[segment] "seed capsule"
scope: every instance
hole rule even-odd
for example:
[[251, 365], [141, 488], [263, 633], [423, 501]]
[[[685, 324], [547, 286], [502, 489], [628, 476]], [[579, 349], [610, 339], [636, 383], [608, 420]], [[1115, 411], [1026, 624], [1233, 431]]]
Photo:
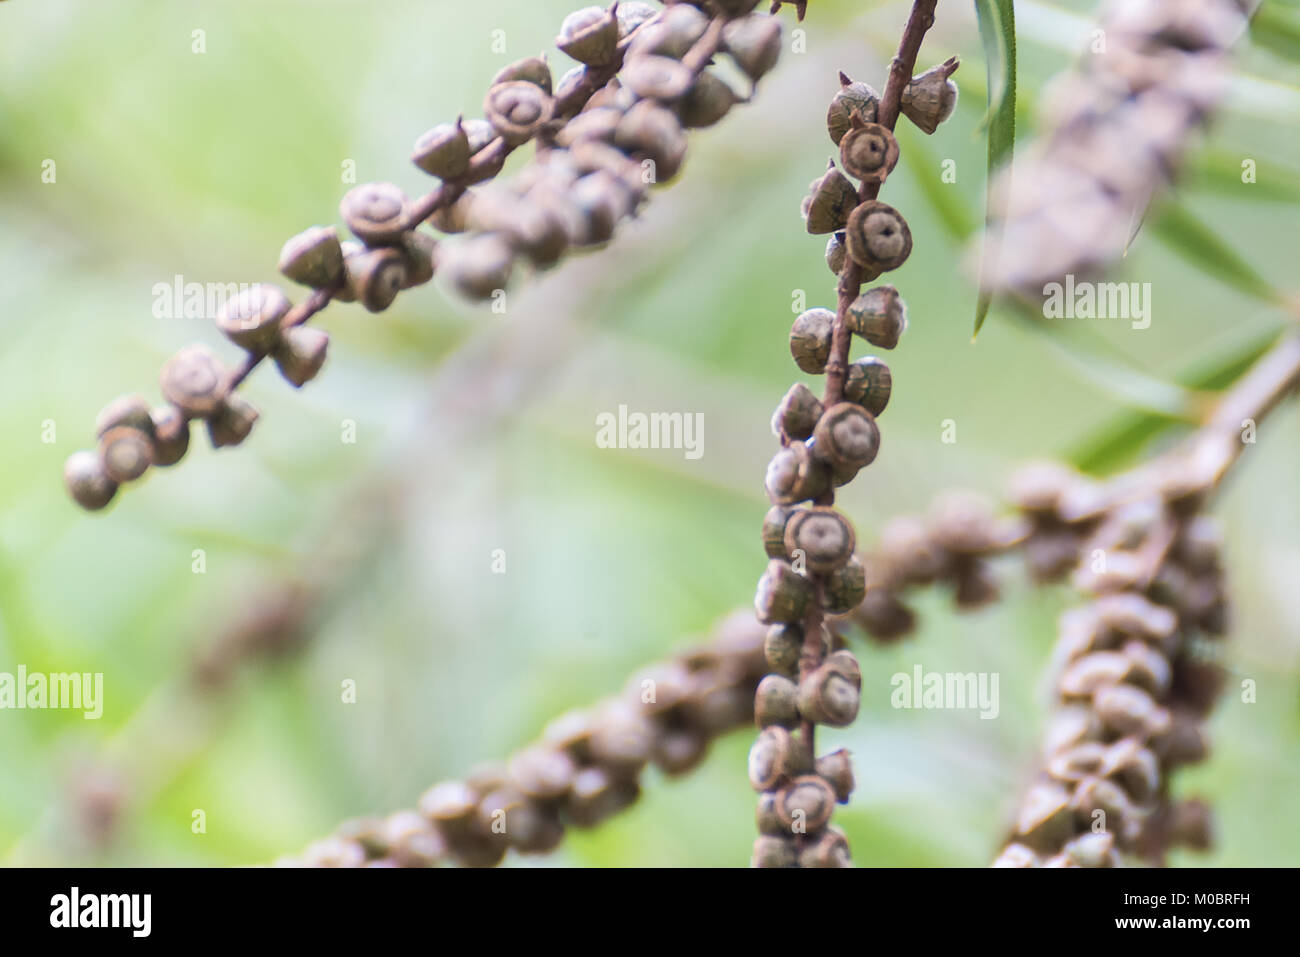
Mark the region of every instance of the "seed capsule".
[[836, 668], [825, 663], [800, 680], [798, 688], [798, 709], [801, 715], [809, 721], [834, 727], [846, 727], [856, 718], [860, 704], [860, 692], [854, 681]]
[[637, 33], [628, 50], [628, 59], [649, 55], [656, 55], [681, 59], [704, 34], [708, 25], [708, 18], [698, 9], [688, 4], [675, 4], [664, 10], [656, 23], [648, 25]]
[[706, 128], [714, 125], [722, 119], [739, 100], [732, 88], [715, 74], [707, 69], [699, 73], [678, 106], [678, 113], [684, 126], [688, 128]]
[[226, 397], [221, 409], [207, 420], [209, 438], [214, 449], [240, 444], [247, 438], [259, 416], [257, 409], [250, 403], [237, 393], [232, 393]]
[[440, 255], [440, 271], [448, 278], [459, 293], [471, 299], [482, 300], [490, 298], [499, 290], [503, 290], [509, 280], [513, 264], [513, 252], [508, 242], [498, 234], [476, 235], [444, 252]]
[[807, 446], [801, 442], [794, 442], [777, 452], [768, 465], [765, 478], [765, 486], [768, 496], [774, 504], [790, 505], [817, 497], [827, 488], [829, 480], [827, 469], [815, 459]]
[[747, 77], [755, 83], [775, 66], [780, 55], [782, 34], [780, 21], [775, 17], [747, 17], [730, 20], [724, 28], [722, 36], [723, 48]]
[[604, 107], [584, 111], [564, 125], [555, 136], [556, 144], [567, 148], [581, 142], [594, 141], [612, 143], [619, 123], [624, 115], [624, 111], [611, 107]]
[[125, 395], [114, 400], [104, 407], [96, 418], [95, 429], [96, 436], [101, 437], [111, 429], [118, 427], [127, 427], [136, 429], [150, 436], [154, 434], [154, 426], [147, 401], [140, 395]]
[[418, 803], [419, 812], [432, 822], [447, 840], [456, 844], [462, 844], [480, 835], [477, 818], [478, 798], [473, 789], [463, 782], [449, 781], [436, 784], [422, 795]]
[[799, 718], [796, 702], [798, 687], [790, 678], [775, 674], [768, 674], [759, 684], [756, 691], [754, 707], [756, 724], [761, 728], [776, 725], [791, 729], [797, 726]]
[[356, 186], [346, 194], [340, 204], [340, 213], [348, 228], [361, 240], [369, 246], [384, 246], [397, 242], [404, 230], [404, 213], [408, 202], [406, 194], [398, 187], [389, 183], [369, 183]]
[[844, 388], [844, 394], [846, 398], [861, 405], [874, 417], [878, 417], [888, 405], [892, 389], [892, 376], [888, 366], [875, 357], [865, 357], [850, 364], [848, 368]]
[[777, 814], [782, 823], [794, 833], [816, 834], [829, 823], [836, 801], [835, 794], [830, 785], [818, 775], [812, 774], [797, 777], [778, 790], [775, 801]]
[[153, 458], [155, 466], [163, 467], [175, 464], [182, 459], [188, 448], [190, 436], [189, 422], [177, 406], [167, 404], [154, 409], [150, 414], [153, 426]]
[[265, 284], [257, 284], [241, 292], [227, 302], [216, 318], [216, 324], [225, 336], [239, 346], [250, 352], [263, 353], [270, 349], [278, 338], [280, 322], [290, 310], [290, 303], [281, 290], [274, 286]]
[[773, 558], [760, 580], [755, 600], [755, 608], [759, 621], [765, 624], [777, 622], [797, 622], [803, 617], [812, 594], [812, 586], [808, 579], [795, 571], [788, 562]]
[[295, 387], [300, 387], [317, 376], [326, 358], [329, 339], [328, 334], [321, 330], [306, 326], [299, 325], [286, 330], [272, 354], [282, 376]]
[[797, 672], [805, 634], [800, 625], [792, 623], [779, 623], [771, 626], [766, 633], [764, 645], [764, 654], [767, 665], [775, 673], [794, 678]]
[[520, 80], [493, 85], [489, 90], [484, 103], [485, 116], [506, 143], [513, 146], [521, 144], [532, 138], [541, 126], [553, 118], [554, 102], [548, 93], [534, 83]]
[[552, 91], [552, 75], [544, 54], [539, 56], [522, 59], [503, 67], [493, 78], [490, 85], [495, 86], [505, 83], [519, 81], [533, 83], [549, 96]]
[[631, 58], [622, 71], [622, 84], [639, 98], [663, 101], [674, 101], [685, 95], [695, 80], [695, 74], [679, 61], [665, 56], [653, 55], [644, 55]]
[[837, 469], [859, 469], [867, 466], [874, 460], [879, 450], [880, 434], [873, 417], [863, 407], [851, 402], [842, 402], [828, 409], [819, 421], [814, 433], [813, 455]]
[[214, 354], [204, 345], [192, 345], [180, 350], [164, 364], [159, 378], [163, 397], [193, 417], [206, 418], [220, 409], [224, 395], [224, 370]]
[[852, 331], [880, 348], [891, 349], [895, 347], [908, 326], [906, 306], [893, 285], [882, 285], [867, 290], [859, 295], [850, 305], [846, 315], [846, 321]]
[[424, 172], [443, 179], [455, 179], [467, 173], [472, 152], [462, 118], [458, 118], [454, 123], [439, 124], [422, 134], [414, 146], [411, 158], [413, 163]]
[[766, 514], [763, 525], [763, 537], [765, 550], [770, 557], [777, 558], [782, 558], [786, 556], [785, 542], [784, 538], [786, 524], [789, 518], [798, 510], [791, 506], [781, 505], [774, 505]]
[[564, 752], [541, 746], [534, 746], [512, 756], [508, 765], [511, 778], [522, 792], [529, 797], [543, 801], [556, 799], [564, 796], [572, 785], [577, 769], [571, 758]]
[[683, 774], [697, 767], [706, 755], [708, 750], [708, 739], [700, 732], [693, 729], [677, 729], [665, 732], [657, 739], [653, 756], [654, 763], [666, 774], [671, 775]]
[[832, 142], [838, 146], [851, 124], [851, 118], [855, 112], [866, 122], [876, 122], [879, 102], [879, 95], [867, 84], [850, 80], [845, 74], [840, 73], [841, 88], [832, 99], [827, 114], [827, 126]]
[[861, 122], [855, 115], [855, 121], [840, 141], [841, 163], [848, 174], [867, 183], [883, 183], [896, 165], [899, 157], [899, 147], [892, 133], [881, 124]]
[[436, 210], [426, 221], [437, 230], [446, 234], [455, 234], [463, 232], [467, 229], [470, 216], [470, 211], [478, 193], [467, 190], [449, 205]]
[[1030, 868], [1039, 866], [1040, 861], [1038, 855], [1031, 849], [1023, 844], [1017, 843], [1012, 843], [1005, 848], [991, 866], [995, 868]]
[[749, 753], [748, 768], [750, 782], [756, 791], [767, 791], [776, 787], [782, 780], [805, 773], [812, 768], [812, 758], [805, 744], [783, 727], [775, 725], [761, 730]]
[[558, 48], [574, 59], [587, 65], [600, 66], [610, 63], [616, 56], [619, 37], [618, 21], [614, 11], [607, 11], [595, 5], [570, 13], [562, 22], [560, 34], [555, 42]]
[[635, 800], [638, 790], [635, 784], [615, 779], [601, 767], [586, 767], [577, 772], [564, 806], [570, 820], [579, 827], [592, 827], [627, 807]]
[[864, 269], [875, 274], [895, 269], [902, 265], [910, 254], [912, 246], [911, 234], [906, 221], [898, 211], [887, 204], [874, 200], [857, 205], [849, 216], [845, 230], [848, 255]]
[[132, 481], [141, 477], [152, 463], [152, 444], [149, 436], [137, 429], [127, 426], [117, 426], [108, 430], [100, 437], [99, 456], [104, 472], [108, 478], [117, 483]]
[[784, 542], [787, 556], [802, 552], [808, 570], [816, 574], [828, 572], [845, 564], [852, 556], [855, 546], [855, 538], [852, 526], [843, 515], [832, 507], [814, 506], [810, 508], [797, 510], [790, 518], [785, 527]]
[[797, 317], [792, 326], [790, 336], [790, 351], [797, 365], [802, 371], [812, 374], [823, 374], [829, 358], [836, 315], [833, 311], [823, 308], [814, 308], [805, 311]]
[[791, 837], [782, 836], [759, 835], [754, 842], [750, 864], [754, 868], [798, 868], [798, 845]]
[[838, 276], [843, 269], [847, 253], [844, 233], [840, 231], [833, 234], [826, 244], [825, 257], [827, 266], [834, 275]]
[[654, 741], [653, 728], [646, 717], [633, 706], [620, 701], [602, 708], [595, 721], [596, 726], [590, 738], [589, 749], [594, 762], [622, 775], [635, 774], [650, 758]]
[[846, 564], [829, 573], [825, 588], [826, 610], [830, 615], [843, 615], [851, 612], [860, 605], [867, 593], [865, 567], [857, 556], [852, 556]]
[[797, 383], [791, 387], [774, 414], [772, 421], [772, 430], [775, 435], [783, 434], [790, 438], [802, 440], [811, 437], [814, 429], [824, 410], [821, 402], [803, 383]]
[[640, 0], [623, 0], [618, 5], [616, 13], [619, 29], [619, 38], [623, 39], [629, 36], [644, 23], [653, 18], [658, 12], [654, 6]]
[[816, 839], [803, 845], [799, 853], [798, 866], [802, 868], [846, 868], [852, 866], [848, 842], [844, 834], [834, 827], [827, 827]]
[[832, 233], [844, 229], [857, 202], [857, 192], [850, 180], [831, 163], [827, 172], [810, 184], [808, 193], [802, 202], [801, 211], [808, 234]]
[[403, 250], [391, 247], [380, 247], [351, 253], [345, 257], [346, 280], [349, 295], [353, 300], [358, 301], [370, 312], [379, 312], [391, 305], [400, 290], [406, 286], [408, 273], [407, 260]]
[[116, 492], [118, 483], [108, 476], [98, 454], [90, 451], [78, 451], [69, 456], [64, 466], [64, 481], [70, 495], [84, 509], [94, 511], [102, 509], [110, 503]]
[[634, 158], [650, 160], [653, 164], [655, 182], [666, 183], [679, 172], [686, 152], [687, 142], [679, 120], [671, 111], [651, 101], [640, 101], [628, 110], [615, 131], [614, 145]]
[[776, 791], [764, 791], [759, 794], [756, 804], [755, 821], [760, 834], [771, 836], [785, 836], [788, 832], [780, 820], [776, 808]]
[[952, 116], [958, 96], [958, 88], [950, 77], [959, 65], [958, 57], [953, 58], [915, 77], [903, 88], [900, 104], [901, 112], [926, 134], [934, 134], [939, 124]]
[[838, 803], [847, 804], [855, 786], [850, 752], [844, 748], [818, 758], [815, 763], [815, 773], [827, 781], [833, 789]]
[[1030, 787], [1022, 804], [1016, 826], [1016, 833], [1024, 844], [1041, 852], [1058, 849], [1071, 829], [1072, 817], [1069, 792], [1057, 782], [1039, 781]]
[[315, 226], [289, 239], [282, 248], [279, 261], [279, 269], [282, 274], [295, 282], [314, 288], [328, 288], [339, 283], [343, 275], [343, 257], [336, 227]]
[[584, 175], [574, 185], [571, 194], [574, 205], [581, 211], [586, 223], [586, 234], [583, 238], [582, 245], [594, 245], [608, 241], [622, 218], [630, 212], [631, 200], [626, 187], [614, 176], [604, 171]]
[[403, 235], [400, 248], [405, 257], [406, 277], [403, 288], [409, 288], [429, 282], [434, 276], [434, 259], [437, 247], [437, 241], [426, 233], [413, 230]]

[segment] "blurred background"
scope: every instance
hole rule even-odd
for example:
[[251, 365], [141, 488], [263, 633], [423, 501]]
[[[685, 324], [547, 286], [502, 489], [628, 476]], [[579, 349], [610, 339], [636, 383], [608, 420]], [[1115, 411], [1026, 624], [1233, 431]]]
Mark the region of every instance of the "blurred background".
[[[409, 292], [382, 316], [335, 304], [318, 320], [334, 339], [324, 374], [298, 394], [266, 367], [245, 388], [263, 416], [246, 445], [214, 454], [198, 435], [186, 461], [125, 490], [108, 513], [85, 515], [66, 498], [59, 475], [66, 455], [91, 444], [97, 409], [122, 392], [157, 398], [157, 368], [178, 346], [197, 340], [234, 359], [208, 320], [153, 317], [155, 283], [275, 281], [280, 244], [307, 225], [336, 223], [344, 161], [354, 160], [358, 181], [389, 180], [416, 194], [431, 184], [406, 158], [418, 134], [460, 112], [477, 116], [489, 79], [504, 63], [548, 49], [556, 76], [569, 67], [552, 40], [570, 4], [561, 0], [298, 0], [87, 3], [14, 0], [0, 10], [0, 670], [104, 672], [105, 704], [98, 722], [73, 711], [0, 711], [0, 861], [10, 864], [250, 865], [296, 851], [349, 816], [411, 806], [426, 786], [528, 743], [552, 715], [617, 691], [633, 669], [687, 646], [724, 613], [749, 603], [764, 560], [759, 540], [771, 410], [798, 375], [785, 346], [796, 289], [813, 305], [834, 305], [823, 240], [804, 233], [798, 203], [833, 151], [823, 120], [840, 68], [879, 87], [907, 12], [905, 3], [812, 0], [804, 53], [787, 53], [752, 103], [694, 137], [684, 173], [607, 247], [512, 288], [504, 316], [459, 304], [434, 285]], [[916, 251], [893, 279], [909, 303], [911, 328], [889, 361], [895, 381], [879, 459], [841, 498], [866, 544], [891, 515], [920, 512], [937, 492], [957, 485], [996, 495], [1012, 465], [1029, 457], [1084, 455], [1099, 469], [1116, 468], [1177, 436], [1168, 428], [1145, 444], [1108, 442], [1150, 377], [1174, 382], [1251, 349], [1292, 320], [1221, 283], [1145, 227], [1113, 278], [1153, 284], [1151, 328], [1111, 320], [1033, 327], [997, 308], [973, 345], [974, 288], [964, 269], [959, 221], [978, 222], [984, 204], [984, 60], [971, 3], [943, 0], [920, 65], [961, 54], [959, 112], [931, 138], [909, 129], [884, 197], [909, 217]], [[944, 595], [922, 596], [920, 633], [888, 651], [860, 644], [865, 702], [855, 726], [818, 739], [855, 752], [859, 788], [838, 819], [860, 865], [982, 865], [990, 861], [1033, 760], [1045, 717], [1047, 661], [1068, 590], [1030, 590], [1012, 564], [1003, 603], [959, 618]], [[1175, 863], [1283, 865], [1300, 863], [1300, 546], [1300, 407], [1269, 418], [1220, 499], [1236, 610], [1229, 667], [1259, 684], [1257, 704], [1226, 694], [1212, 719], [1212, 758], [1175, 779], [1175, 791], [1212, 799], [1220, 838], [1208, 858], [1176, 853]], [[1211, 137], [1193, 149], [1179, 202], [1274, 283], [1294, 283], [1300, 69], [1243, 43], [1239, 76]], [[722, 741], [700, 771], [671, 782], [652, 772], [636, 807], [530, 865], [745, 865], [754, 829], [744, 759], [753, 736], [742, 731]], [[1036, 94], [1090, 39], [1092, 3], [1018, 3], [1022, 137], [1033, 135]], [[999, 672], [1001, 715], [891, 709], [889, 676], [919, 664], [928, 670]], [[223, 672], [230, 626], [268, 587], [301, 579], [309, 591], [299, 640]], [[618, 409], [704, 413], [703, 456], [596, 447], [595, 416]], [[1257, 160], [1258, 184], [1241, 184], [1241, 158]], [[942, 420], [956, 420], [957, 442], [941, 443]]]

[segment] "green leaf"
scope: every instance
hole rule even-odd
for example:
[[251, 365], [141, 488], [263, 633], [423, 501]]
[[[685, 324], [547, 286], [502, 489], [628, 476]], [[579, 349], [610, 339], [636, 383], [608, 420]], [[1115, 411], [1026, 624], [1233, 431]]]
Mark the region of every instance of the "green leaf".
[[1184, 206], [1174, 201], [1162, 206], [1152, 226], [1153, 231], [1173, 251], [1190, 263], [1229, 286], [1269, 304], [1287, 303], [1287, 297], [1272, 285], [1213, 230], [1197, 218]]
[[[1149, 411], [1128, 411], [1118, 416], [1095, 434], [1080, 441], [1067, 453], [1066, 458], [1082, 471], [1094, 474], [1111, 472], [1131, 462], [1149, 442], [1178, 423], [1177, 418]], [[1281, 333], [1275, 328], [1263, 334], [1252, 337], [1248, 342], [1207, 364], [1200, 364], [1179, 377], [1181, 383], [1188, 389], [1217, 390], [1227, 388], [1249, 369], [1278, 339]]]
[[944, 226], [950, 237], [958, 244], [962, 244], [975, 232], [976, 226], [973, 215], [962, 192], [942, 180], [941, 161], [929, 144], [924, 134], [918, 132], [909, 124], [900, 124], [896, 133], [904, 154], [909, 158], [907, 168], [915, 178], [917, 186]]
[[1278, 56], [1296, 63], [1300, 63], [1300, 21], [1294, 11], [1287, 9], [1275, 2], [1266, 2], [1259, 7], [1250, 24], [1250, 34], [1252, 42]]
[[1184, 182], [1188, 189], [1210, 191], [1220, 194], [1230, 194], [1234, 200], [1252, 200], [1270, 202], [1300, 203], [1300, 170], [1270, 159], [1259, 159], [1255, 161], [1254, 182], [1243, 183], [1243, 159], [1239, 151], [1210, 147], [1199, 150], [1184, 170]]
[[1014, 14], [1012, 0], [974, 0], [985, 54], [988, 79], [989, 109], [987, 121], [988, 159], [988, 182], [986, 186], [986, 239], [982, 254], [981, 277], [972, 340], [977, 337], [987, 316], [993, 297], [986, 278], [994, 267], [999, 250], [995, 241], [988, 239], [987, 227], [991, 218], [990, 187], [995, 171], [1010, 166], [1014, 149], [1016, 96], [1016, 43]]

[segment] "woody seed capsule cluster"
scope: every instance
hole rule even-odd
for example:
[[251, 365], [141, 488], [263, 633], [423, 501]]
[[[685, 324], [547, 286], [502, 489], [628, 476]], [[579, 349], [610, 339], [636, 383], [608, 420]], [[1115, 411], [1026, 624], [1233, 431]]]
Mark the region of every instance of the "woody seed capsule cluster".
[[[898, 146], [892, 130], [902, 90], [893, 89], [893, 112], [882, 116], [882, 102], [873, 89], [841, 74], [841, 86], [827, 110], [827, 128], [847, 176], [832, 161], [803, 200], [802, 213], [809, 234], [833, 234], [826, 253], [829, 266], [840, 276], [840, 309], [811, 308], [797, 316], [788, 344], [795, 363], [803, 373], [828, 376], [821, 399], [800, 382], [792, 386], [773, 416], [772, 428], [782, 445], [767, 467], [765, 486], [772, 505], [764, 520], [762, 536], [768, 563], [754, 598], [757, 618], [770, 627], [764, 650], [771, 673], [758, 685], [754, 714], [761, 732], [749, 755], [750, 782], [759, 793], [758, 828], [751, 861], [755, 867], [846, 867], [850, 862], [847, 840], [830, 823], [834, 804], [847, 802], [854, 784], [849, 754], [843, 750], [817, 758], [814, 741], [815, 726], [845, 727], [855, 719], [860, 706], [861, 671], [850, 650], [835, 647], [824, 619], [854, 613], [868, 594], [868, 569], [855, 553], [855, 533], [847, 517], [833, 507], [834, 491], [875, 460], [881, 441], [876, 419], [889, 403], [893, 379], [887, 366], [874, 356], [847, 363], [851, 334], [882, 348], [894, 348], [906, 327], [906, 307], [893, 286], [884, 285], [861, 291], [862, 284], [904, 264], [912, 248], [911, 233], [901, 213], [874, 197], [898, 161]], [[977, 554], [996, 546], [998, 533], [980, 528], [955, 545], [949, 566], [968, 602], [989, 587]], [[918, 91], [912, 98], [914, 111], [928, 109]], [[919, 76], [913, 83], [928, 90], [929, 81]]]

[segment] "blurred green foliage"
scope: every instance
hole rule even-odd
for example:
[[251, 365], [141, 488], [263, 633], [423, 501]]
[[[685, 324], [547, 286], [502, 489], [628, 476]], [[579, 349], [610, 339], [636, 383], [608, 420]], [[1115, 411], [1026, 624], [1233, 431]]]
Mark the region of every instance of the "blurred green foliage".
[[[89, 443], [95, 411], [120, 392], [156, 393], [157, 366], [180, 344], [199, 339], [230, 355], [206, 321], [153, 318], [154, 283], [272, 281], [279, 244], [309, 224], [336, 221], [343, 162], [355, 160], [358, 177], [428, 188], [406, 157], [419, 132], [460, 112], [475, 115], [490, 76], [505, 62], [549, 48], [567, 3], [284, 0], [260, 3], [16, 0], [0, 9], [0, 385], [0, 669], [104, 671], [104, 719], [57, 711], [0, 712], [0, 859], [13, 863], [245, 864], [294, 851], [350, 815], [409, 806], [424, 787], [526, 743], [552, 715], [615, 691], [636, 666], [667, 654], [749, 599], [763, 560], [758, 541], [770, 411], [794, 377], [785, 344], [795, 290], [824, 305], [834, 296], [819, 240], [802, 232], [798, 202], [833, 150], [822, 124], [838, 68], [879, 83], [905, 14], [902, 3], [814, 2], [808, 11], [806, 54], [788, 54], [752, 104], [695, 138], [684, 175], [610, 246], [514, 290], [505, 316], [467, 309], [430, 287], [408, 294], [384, 317], [335, 305], [320, 320], [334, 340], [325, 374], [299, 394], [262, 369], [246, 390], [264, 416], [246, 447], [214, 455], [197, 439], [189, 460], [128, 490], [110, 513], [86, 517], [66, 501], [58, 475], [65, 455]], [[1013, 462], [1065, 452], [1127, 412], [1121, 398], [996, 305], [976, 346], [969, 339], [974, 293], [953, 224], [978, 222], [984, 203], [983, 60], [971, 4], [944, 0], [923, 64], [961, 53], [959, 113], [932, 138], [910, 135], [885, 197], [908, 215], [917, 250], [894, 280], [909, 302], [912, 327], [891, 363], [896, 394], [883, 420], [884, 454], [843, 497], [865, 543], [891, 515], [918, 510], [954, 484], [995, 494]], [[1032, 763], [1044, 716], [1044, 672], [1066, 591], [1030, 591], [1012, 572], [1004, 603], [974, 616], [954, 616], [946, 595], [923, 596], [917, 638], [889, 651], [863, 647], [864, 709], [855, 727], [823, 737], [856, 753], [859, 790], [841, 817], [860, 864], [980, 865], [988, 861]], [[1300, 859], [1298, 666], [1300, 413], [1290, 407], [1267, 422], [1221, 500], [1236, 607], [1232, 674], [1259, 682], [1256, 705], [1229, 690], [1214, 718], [1212, 760], [1177, 779], [1176, 791], [1213, 798], [1221, 839], [1208, 864], [1294, 864]], [[1270, 282], [1294, 283], [1298, 70], [1263, 50], [1246, 49], [1232, 102], [1195, 162], [1181, 201]], [[743, 772], [749, 734], [725, 740], [702, 770], [676, 783], [651, 778], [638, 806], [600, 830], [576, 835], [542, 865], [741, 865], [747, 860], [754, 803]], [[1154, 323], [1140, 332], [1119, 321], [1080, 324], [1071, 340], [1165, 380], [1236, 354], [1288, 320], [1192, 267], [1144, 230], [1116, 277], [1153, 284]], [[296, 573], [322, 546], [363, 553], [332, 591], [302, 652], [240, 672], [230, 693], [205, 700], [175, 679], [258, 584]], [[502, 418], [450, 439], [426, 400], [476, 338], [566, 324], [570, 340], [544, 373], [521, 378]], [[1017, 3], [1020, 88], [1032, 96], [1086, 40], [1088, 4]], [[1001, 716], [890, 709], [889, 676], [918, 664], [932, 670], [1000, 672]], [[595, 448], [595, 415], [618, 407], [705, 413], [704, 457]], [[125, 806], [115, 842], [97, 852], [78, 839], [69, 807], [101, 769], [118, 769]], [[350, 502], [395, 476], [406, 478], [371, 540]], [[1258, 161], [1259, 184], [1239, 182], [1240, 158]], [[1017, 123], [1024, 140], [1036, 124], [1024, 94]], [[1125, 454], [1169, 440], [1147, 428]], [[343, 680], [357, 681], [358, 703], [340, 703]], [[956, 161], [956, 184], [938, 181], [942, 160]], [[505, 549], [507, 574], [491, 574], [492, 550]], [[952, 418], [958, 442], [940, 443], [941, 421]], [[206, 811], [207, 833], [191, 834], [193, 810]], [[340, 442], [342, 421], [356, 422], [357, 443]], [[44, 160], [57, 162], [57, 182], [41, 182]], [[192, 573], [193, 550], [206, 552], [206, 574]]]

